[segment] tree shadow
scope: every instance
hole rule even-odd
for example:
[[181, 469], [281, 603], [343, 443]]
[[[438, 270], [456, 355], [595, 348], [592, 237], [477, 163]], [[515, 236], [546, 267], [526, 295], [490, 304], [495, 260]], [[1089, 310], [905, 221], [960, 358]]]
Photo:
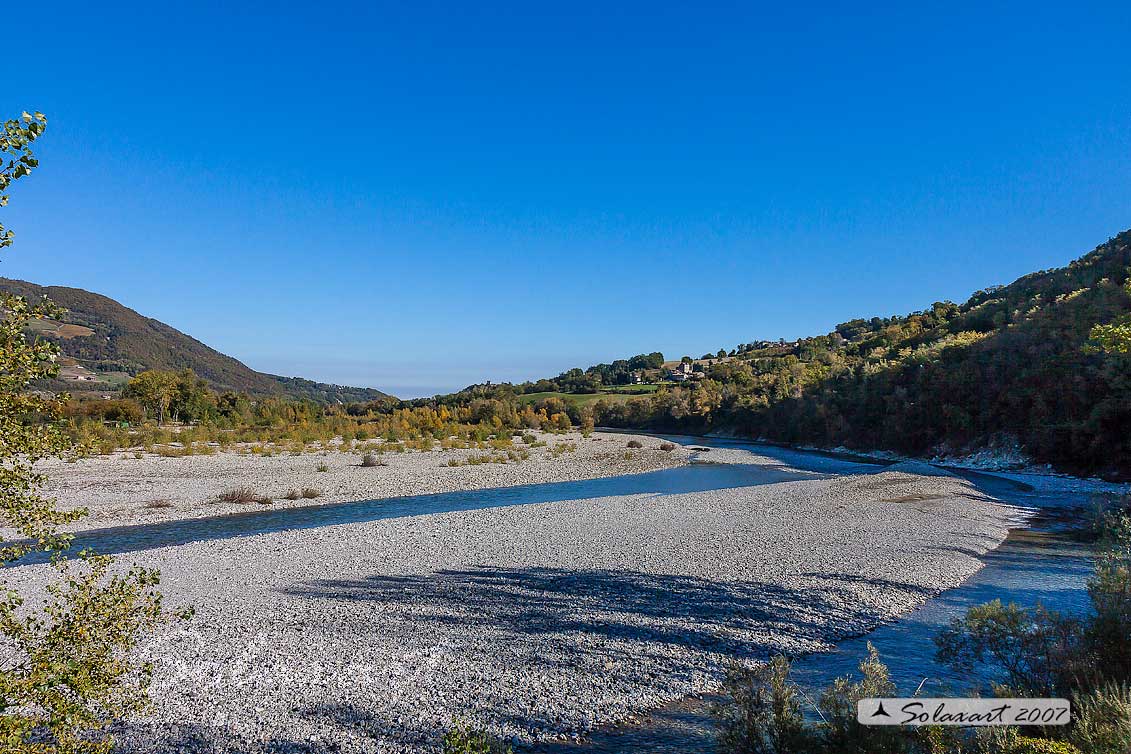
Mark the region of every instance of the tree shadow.
[[[442, 570], [429, 575], [377, 575], [355, 580], [321, 580], [287, 591], [295, 595], [332, 601], [365, 602], [380, 605], [382, 613], [407, 610], [417, 620], [466, 628], [490, 628], [523, 635], [596, 635], [641, 644], [665, 644], [693, 647], [711, 646], [739, 656], [763, 656], [774, 647], [764, 635], [777, 626], [800, 640], [823, 641], [829, 634], [830, 619], [856, 622], [868, 612], [853, 605], [856, 591], [843, 585], [868, 580], [817, 574], [821, 585], [799, 589], [763, 582], [714, 580], [691, 576], [602, 569], [578, 570], [544, 567], [507, 568], [480, 566], [472, 568]], [[920, 589], [883, 580], [872, 583], [872, 587]], [[746, 632], [762, 634], [760, 641]]]

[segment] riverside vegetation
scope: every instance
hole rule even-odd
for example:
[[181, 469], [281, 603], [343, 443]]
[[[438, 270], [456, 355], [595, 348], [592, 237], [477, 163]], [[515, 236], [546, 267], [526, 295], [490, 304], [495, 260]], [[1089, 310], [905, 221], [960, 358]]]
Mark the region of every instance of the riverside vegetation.
[[[569, 431], [575, 425], [565, 403], [552, 400], [533, 406], [495, 399], [473, 400], [459, 403], [418, 406], [380, 401], [340, 405], [271, 397], [257, 399], [241, 393], [217, 393], [188, 369], [178, 372], [146, 370], [129, 381], [121, 398], [70, 401], [61, 409], [68, 433], [76, 442], [96, 453], [109, 454], [119, 450], [134, 449], [170, 456], [208, 454], [220, 449], [268, 455], [281, 452], [297, 453], [332, 450], [367, 454], [459, 448], [500, 451], [508, 460], [521, 460], [521, 452], [515, 452], [512, 437], [534, 428], [549, 433]], [[577, 415], [576, 419], [585, 435], [593, 430], [592, 419]], [[363, 465], [378, 465], [376, 457]]]

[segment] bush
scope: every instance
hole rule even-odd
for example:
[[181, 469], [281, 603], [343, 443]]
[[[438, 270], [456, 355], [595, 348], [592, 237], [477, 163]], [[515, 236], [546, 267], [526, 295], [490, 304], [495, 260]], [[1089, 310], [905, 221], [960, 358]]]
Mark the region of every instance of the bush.
[[643, 444], [639, 441], [634, 439], [627, 442], [627, 447], [629, 448], [638, 449], [643, 448]]
[[857, 722], [857, 702], [863, 698], [896, 696], [896, 690], [887, 668], [881, 661], [875, 647], [868, 642], [868, 657], [859, 664], [862, 679], [856, 682], [847, 677], [838, 678], [824, 691], [817, 705], [825, 722], [823, 734], [827, 752], [866, 752], [878, 754], [899, 754], [910, 751], [915, 733], [909, 735], [904, 728], [881, 726], [864, 726]]
[[1131, 687], [1125, 684], [1108, 684], [1094, 691], [1074, 697], [1072, 706], [1073, 722], [1068, 732], [1068, 739], [1084, 754], [1103, 754], [1107, 752], [1122, 752], [1131, 751]]
[[[1025, 737], [1015, 728], [993, 728], [985, 729], [976, 736], [979, 743], [978, 752], [988, 754], [1083, 754], [1076, 746], [1063, 741]], [[1103, 750], [1109, 754], [1116, 750]]]
[[537, 438], [534, 434], [530, 433], [524, 433], [522, 436], [522, 441], [528, 445], [532, 445], [537, 442]]
[[322, 492], [316, 488], [306, 487], [301, 490], [301, 494], [302, 498], [307, 499], [314, 499], [320, 497], [322, 494]]
[[814, 733], [806, 729], [798, 697], [798, 689], [789, 681], [790, 661], [778, 655], [758, 669], [736, 668], [729, 673], [724, 683], [724, 690], [728, 697], [727, 703], [716, 703], [712, 708], [718, 727], [718, 751], [748, 754], [802, 754], [813, 750], [816, 743]]
[[554, 445], [551, 450], [553, 457], [558, 457], [566, 453], [570, 453], [576, 451], [577, 447], [576, 444], [567, 442], [561, 442]]
[[972, 675], [975, 665], [988, 662], [1005, 670], [1003, 695], [1028, 696], [1054, 696], [1065, 692], [1070, 684], [1081, 631], [1079, 622], [1038, 606], [1031, 609], [1021, 608], [1014, 604], [1003, 605], [999, 599], [970, 608], [965, 615], [955, 619], [934, 639], [938, 647], [937, 660], [963, 673]]
[[173, 503], [165, 499], [155, 499], [145, 503], [143, 507], [147, 509], [160, 509], [173, 507]]
[[1131, 515], [1107, 515], [1092, 578], [1088, 582], [1088, 592], [1095, 614], [1085, 630], [1085, 652], [1095, 659], [1097, 676], [1109, 681], [1131, 683], [1131, 617]]
[[271, 499], [261, 495], [252, 488], [246, 486], [228, 490], [219, 494], [217, 498], [218, 502], [233, 504], [264, 503], [270, 503]]
[[329, 471], [329, 467], [324, 461], [316, 466], [316, 471], [323, 473]]
[[512, 754], [512, 748], [483, 731], [471, 729], [462, 725], [458, 725], [446, 733], [442, 740], [442, 754]]
[[[821, 723], [807, 724], [804, 719], [800, 699], [803, 695], [798, 686], [789, 679], [790, 662], [779, 655], [757, 670], [741, 669], [729, 673], [723, 687], [724, 699], [712, 706], [719, 733], [717, 750], [722, 754], [959, 754], [973, 751], [964, 747], [969, 734], [961, 730], [936, 727], [911, 728], [861, 725], [857, 722], [857, 701], [874, 696], [894, 696], [896, 690], [874, 647], [868, 644], [869, 655], [859, 666], [863, 677], [858, 681], [845, 677], [837, 679], [823, 692], [817, 705]], [[982, 747], [979, 754], [1003, 754], [998, 748]]]
[[368, 453], [363, 456], [360, 466], [367, 468], [381, 466], [385, 465], [376, 453]]
[[674, 450], [676, 446], [672, 443], [665, 442], [660, 444], [659, 449], [666, 452], [670, 452]]
[[283, 498], [287, 500], [296, 500], [301, 499], [302, 495], [300, 491], [296, 489], [292, 489], [284, 494]]

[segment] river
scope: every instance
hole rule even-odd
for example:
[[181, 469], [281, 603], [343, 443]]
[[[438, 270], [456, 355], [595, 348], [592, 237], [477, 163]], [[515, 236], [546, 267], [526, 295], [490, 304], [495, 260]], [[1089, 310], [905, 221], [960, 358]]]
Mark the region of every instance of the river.
[[[749, 486], [846, 474], [873, 473], [884, 468], [881, 462], [835, 454], [808, 452], [729, 440], [673, 437], [673, 441], [701, 448], [692, 465], [648, 473], [570, 482], [475, 490], [246, 513], [89, 531], [76, 536], [75, 547], [93, 547], [103, 553], [119, 553], [205, 540], [433, 513], [645, 493], [668, 494]], [[905, 617], [863, 636], [842, 641], [833, 652], [796, 659], [794, 677], [815, 696], [818, 689], [837, 676], [852, 673], [871, 641], [887, 663], [901, 693], [909, 694], [921, 687], [928, 695], [945, 696], [985, 682], [985, 678], [956, 677], [934, 662], [934, 636], [942, 626], [969, 607], [995, 598], [1030, 606], [1039, 601], [1052, 608], [1072, 613], [1086, 608], [1085, 582], [1091, 570], [1091, 552], [1068, 535], [1068, 522], [1078, 518], [1090, 501], [1080, 492], [1047, 492], [1000, 476], [956, 470], [985, 493], [1034, 512], [1026, 528], [1014, 530], [1001, 546], [984, 556], [985, 567], [959, 587], [944, 592]], [[531, 750], [540, 754], [638, 752], [701, 752], [713, 748], [708, 700], [688, 697], [629, 722], [595, 731], [588, 741], [544, 744]], [[745, 448], [777, 461], [775, 465], [710, 464], [711, 447]]]

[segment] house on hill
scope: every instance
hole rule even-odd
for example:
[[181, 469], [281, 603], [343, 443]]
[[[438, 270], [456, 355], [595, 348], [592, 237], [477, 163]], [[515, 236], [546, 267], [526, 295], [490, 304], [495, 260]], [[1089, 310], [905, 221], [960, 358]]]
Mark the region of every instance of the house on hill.
[[694, 372], [694, 368], [692, 362], [681, 362], [669, 372], [668, 379], [675, 382], [682, 382], [691, 378]]

